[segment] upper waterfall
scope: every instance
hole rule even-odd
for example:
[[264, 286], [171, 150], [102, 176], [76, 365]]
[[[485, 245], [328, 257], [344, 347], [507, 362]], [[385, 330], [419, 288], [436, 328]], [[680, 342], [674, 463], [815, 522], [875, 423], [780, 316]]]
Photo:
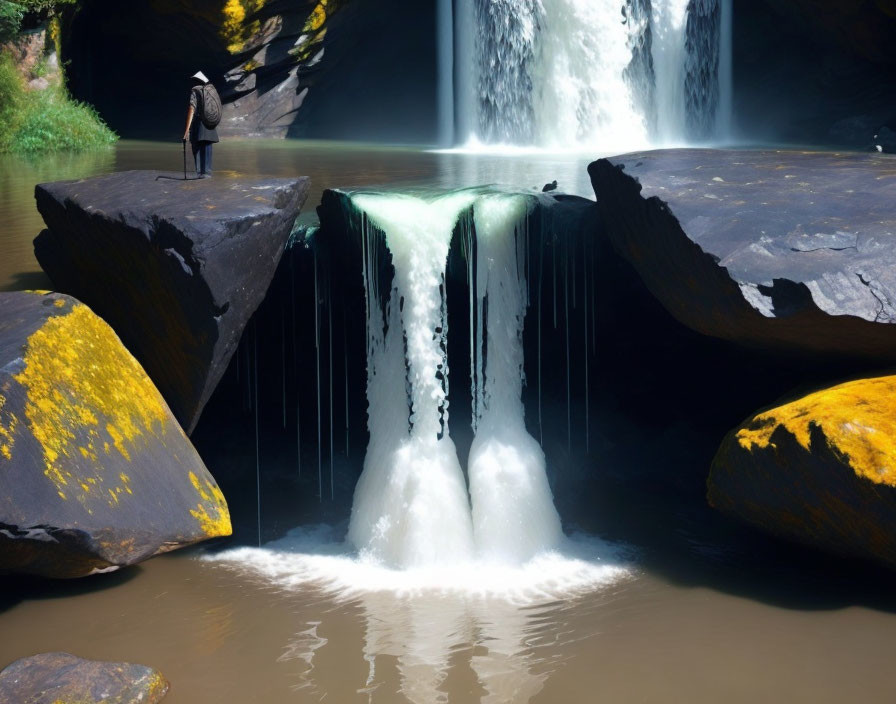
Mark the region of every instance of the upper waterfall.
[[454, 52], [442, 52], [443, 141], [459, 144], [478, 143], [559, 149], [582, 148], [617, 151], [648, 146], [706, 142], [726, 137], [730, 128], [731, 74], [731, 0], [457, 0], [453, 13], [442, 12], [442, 46], [453, 36]]

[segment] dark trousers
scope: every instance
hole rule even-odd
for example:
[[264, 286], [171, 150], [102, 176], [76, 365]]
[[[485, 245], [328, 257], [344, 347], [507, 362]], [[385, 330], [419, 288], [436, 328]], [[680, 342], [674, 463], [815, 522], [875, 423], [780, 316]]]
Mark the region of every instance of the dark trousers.
[[195, 169], [198, 174], [211, 174], [212, 170], [212, 152], [213, 142], [191, 142], [192, 151], [195, 162]]

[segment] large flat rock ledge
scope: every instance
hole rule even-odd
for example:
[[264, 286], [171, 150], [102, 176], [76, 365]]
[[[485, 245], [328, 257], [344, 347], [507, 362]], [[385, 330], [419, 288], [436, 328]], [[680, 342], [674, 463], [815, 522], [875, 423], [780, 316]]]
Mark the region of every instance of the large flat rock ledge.
[[756, 347], [855, 358], [878, 363], [896, 360], [896, 179], [896, 158], [887, 155], [850, 153], [684, 149], [634, 153], [597, 161], [588, 168], [612, 246], [633, 265], [650, 291], [680, 321], [699, 332]]
[[182, 175], [145, 171], [128, 171], [82, 180], [37, 185], [37, 206], [48, 227], [35, 240], [36, 257], [57, 288], [85, 302], [112, 327], [150, 375], [186, 432], [191, 432], [237, 346], [244, 327], [266, 293], [294, 223], [307, 197], [310, 181], [305, 177], [284, 179], [217, 174], [211, 179], [184, 180]]

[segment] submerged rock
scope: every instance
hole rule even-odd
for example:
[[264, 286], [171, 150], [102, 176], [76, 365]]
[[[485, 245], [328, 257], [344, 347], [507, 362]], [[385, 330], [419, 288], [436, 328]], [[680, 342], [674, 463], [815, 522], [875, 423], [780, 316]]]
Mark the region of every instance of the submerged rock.
[[844, 383], [755, 415], [726, 437], [713, 463], [708, 485], [708, 498], [711, 506], [774, 534], [841, 554], [872, 558], [896, 568], [896, 375]]
[[158, 670], [140, 665], [86, 660], [66, 653], [57, 652], [41, 654], [17, 660], [0, 672], [0, 704], [154, 704], [161, 701], [168, 692], [169, 684]]
[[136, 563], [154, 555], [231, 532], [228, 508], [221, 492], [150, 379], [107, 324], [79, 302], [62, 294], [0, 293], [0, 570], [54, 577], [79, 577]]
[[189, 434], [232, 357], [245, 325], [265, 295], [293, 225], [310, 189], [308, 178], [283, 179], [217, 176], [211, 179], [185, 181], [145, 170], [110, 174], [86, 180], [37, 185], [37, 205], [48, 227], [35, 240], [35, 256], [58, 289], [79, 298], [110, 324], [149, 374]]
[[890, 192], [896, 176], [896, 161], [883, 155], [687, 149], [630, 154], [597, 161], [588, 168], [613, 248], [632, 264], [648, 288], [674, 317], [698, 332], [756, 347], [891, 362], [896, 356], [896, 214]]

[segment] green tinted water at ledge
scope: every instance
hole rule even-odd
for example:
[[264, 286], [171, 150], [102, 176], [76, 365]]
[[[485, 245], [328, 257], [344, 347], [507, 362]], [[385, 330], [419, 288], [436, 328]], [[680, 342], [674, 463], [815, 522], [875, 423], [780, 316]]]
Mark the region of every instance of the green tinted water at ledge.
[[[312, 189], [304, 210], [306, 216], [313, 212], [326, 188], [398, 185], [455, 188], [497, 183], [524, 188], [540, 187], [556, 179], [562, 191], [594, 198], [587, 172], [588, 163], [603, 154], [532, 154], [508, 156], [432, 152], [422, 149], [343, 143], [268, 140], [224, 141], [214, 149], [214, 170], [285, 177], [305, 175], [312, 178]], [[34, 186], [42, 182], [84, 178], [108, 172], [141, 169], [163, 170], [183, 173], [183, 155], [181, 143], [121, 141], [114, 149], [81, 154], [61, 154], [35, 158], [0, 153], [0, 291], [51, 287], [33, 256], [32, 240], [45, 227], [33, 201]]]

